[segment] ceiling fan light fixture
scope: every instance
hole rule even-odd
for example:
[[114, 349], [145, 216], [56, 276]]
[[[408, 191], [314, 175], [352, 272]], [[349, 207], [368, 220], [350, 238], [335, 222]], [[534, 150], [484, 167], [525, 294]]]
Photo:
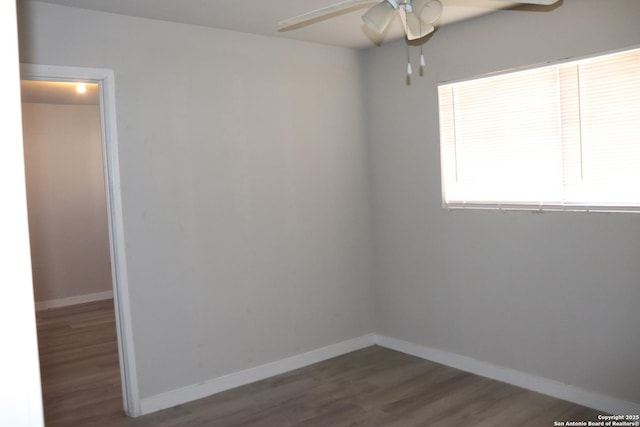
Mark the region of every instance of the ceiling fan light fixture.
[[383, 33], [390, 23], [394, 15], [394, 11], [398, 8], [398, 4], [393, 0], [385, 0], [370, 9], [362, 16], [362, 19], [367, 26], [368, 27], [379, 34]]
[[410, 40], [415, 40], [423, 37], [429, 34], [434, 31], [434, 27], [431, 23], [423, 22], [416, 13], [406, 13], [403, 19], [406, 19], [406, 25], [404, 25], [407, 37]]
[[422, 10], [431, 0], [411, 0], [412, 10], [414, 12], [419, 16]]
[[[426, 2], [421, 8], [416, 11], [422, 22], [428, 24], [434, 24], [440, 17], [442, 15], [443, 9], [442, 3], [438, 0], [432, 0]], [[414, 0], [414, 4], [418, 1], [423, 1], [421, 0]]]
[[407, 40], [416, 40], [425, 36], [434, 31], [434, 27], [429, 23], [422, 22], [416, 13], [412, 12], [407, 12], [404, 8], [399, 7], [398, 12]]

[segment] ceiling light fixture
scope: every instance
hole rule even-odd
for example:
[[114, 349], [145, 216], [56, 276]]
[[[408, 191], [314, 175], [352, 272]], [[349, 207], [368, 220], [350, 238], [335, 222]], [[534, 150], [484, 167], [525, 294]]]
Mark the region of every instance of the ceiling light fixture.
[[76, 86], [76, 92], [80, 94], [82, 94], [86, 93], [87, 90], [86, 85], [85, 83], [78, 83]]
[[[278, 25], [278, 31], [284, 31], [296, 29], [303, 25], [307, 25], [337, 14], [344, 13], [361, 5], [372, 3], [378, 3], [373, 6], [363, 15], [362, 19], [367, 27], [378, 35], [383, 35], [388, 29], [396, 12], [399, 17], [408, 42], [421, 39], [433, 32], [443, 12], [443, 6], [440, 0], [342, 0], [337, 3], [280, 21]], [[519, 4], [530, 4], [546, 6], [550, 6], [562, 0], [495, 0]], [[420, 71], [423, 75], [426, 62], [421, 44], [420, 49]], [[411, 77], [412, 71], [409, 55], [407, 67], [407, 74]]]
[[399, 6], [397, 2], [393, 0], [386, 0], [369, 9], [362, 17], [362, 19], [367, 26], [378, 34], [384, 32], [391, 22], [395, 10], [397, 10]]
[[397, 11], [407, 38], [409, 40], [414, 40], [422, 38], [434, 31], [434, 25], [439, 19], [442, 13], [443, 8], [440, 0], [401, 0], [396, 2], [395, 0], [385, 0], [370, 9], [361, 17], [369, 28], [379, 34], [381, 34], [390, 26], [394, 12]]
[[[342, 0], [337, 3], [333, 4], [283, 20], [278, 23], [278, 31], [284, 31], [296, 29], [303, 25], [307, 25], [337, 14], [345, 13], [361, 5], [374, 4], [362, 17], [366, 25], [372, 30], [379, 34], [385, 33], [391, 22], [395, 11], [399, 15], [408, 40], [415, 40], [423, 37], [432, 32], [443, 11], [443, 6], [440, 0]], [[511, 3], [549, 6], [559, 2], [561, 0], [494, 0], [503, 2], [507, 1]]]

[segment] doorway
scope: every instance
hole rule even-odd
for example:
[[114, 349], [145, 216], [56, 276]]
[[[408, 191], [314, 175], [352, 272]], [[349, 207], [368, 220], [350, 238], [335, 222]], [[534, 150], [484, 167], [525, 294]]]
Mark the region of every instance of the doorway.
[[45, 81], [21, 80], [24, 149], [34, 293], [37, 311], [113, 298], [103, 167], [98, 84]]
[[[59, 86], [69, 85], [89, 91], [95, 89], [94, 98], [97, 103], [94, 107], [78, 108], [82, 110], [94, 110], [97, 115], [96, 122], [99, 128], [94, 130], [99, 141], [97, 149], [87, 151], [87, 146], [79, 149], [91, 153], [92, 159], [84, 159], [88, 163], [93, 163], [93, 174], [100, 173], [103, 187], [102, 213], [106, 223], [101, 230], [92, 231], [93, 236], [86, 236], [85, 243], [106, 240], [107, 247], [102, 249], [84, 248], [87, 252], [99, 252], [103, 250], [107, 258], [82, 268], [100, 270], [99, 278], [92, 289], [84, 295], [70, 295], [78, 290], [61, 290], [56, 285], [40, 291], [48, 299], [50, 308], [67, 303], [87, 303], [113, 296], [114, 319], [122, 394], [122, 404], [126, 413], [131, 416], [140, 415], [140, 409], [134, 360], [134, 353], [128, 293], [119, 175], [113, 75], [111, 70], [71, 67], [43, 66], [26, 64], [21, 66], [22, 79], [31, 83], [54, 82]], [[89, 112], [80, 123], [93, 120]], [[66, 272], [62, 272], [60, 281], [64, 282]], [[41, 105], [35, 109], [51, 109]], [[85, 171], [90, 169], [88, 164], [83, 164]], [[34, 282], [38, 275], [34, 266]], [[58, 158], [66, 153], [55, 152]], [[100, 205], [99, 201], [93, 200], [93, 205]], [[68, 159], [74, 162], [82, 159]], [[55, 263], [48, 267], [55, 268]], [[74, 221], [67, 217], [66, 221]], [[65, 206], [64, 202], [58, 205]]]

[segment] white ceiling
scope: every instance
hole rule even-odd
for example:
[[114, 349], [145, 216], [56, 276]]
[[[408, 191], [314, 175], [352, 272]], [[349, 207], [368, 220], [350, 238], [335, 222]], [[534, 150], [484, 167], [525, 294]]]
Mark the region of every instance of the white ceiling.
[[37, 81], [35, 80], [21, 80], [21, 94], [22, 102], [33, 103], [65, 104], [86, 105], [99, 105], [99, 92], [97, 83], [85, 83], [86, 92], [81, 94], [77, 92], [77, 83], [70, 82]]
[[[346, 13], [293, 30], [279, 33], [275, 28], [280, 20], [333, 4], [339, 0], [179, 0], [40, 0], [49, 3], [140, 17], [170, 21], [293, 39], [345, 47], [364, 48], [402, 37], [401, 22], [395, 22], [384, 39], [380, 40], [367, 33], [360, 17], [369, 5], [355, 8]], [[498, 9], [511, 7], [515, 4], [500, 0], [441, 0], [444, 6], [444, 10], [441, 22], [443, 25], [492, 12]]]

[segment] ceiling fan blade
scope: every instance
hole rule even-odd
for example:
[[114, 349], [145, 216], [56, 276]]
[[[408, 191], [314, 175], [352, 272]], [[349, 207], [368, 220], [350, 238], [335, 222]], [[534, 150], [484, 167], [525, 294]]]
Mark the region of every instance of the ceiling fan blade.
[[500, 1], [506, 1], [514, 3], [524, 4], [539, 5], [551, 5], [561, 0], [520, 0], [522, 1], [516, 0], [497, 0]]
[[301, 24], [320, 18], [326, 15], [329, 15], [350, 9], [362, 4], [369, 4], [378, 3], [382, 0], [345, 0], [326, 7], [315, 10], [280, 21], [277, 26], [279, 32], [294, 28]]

